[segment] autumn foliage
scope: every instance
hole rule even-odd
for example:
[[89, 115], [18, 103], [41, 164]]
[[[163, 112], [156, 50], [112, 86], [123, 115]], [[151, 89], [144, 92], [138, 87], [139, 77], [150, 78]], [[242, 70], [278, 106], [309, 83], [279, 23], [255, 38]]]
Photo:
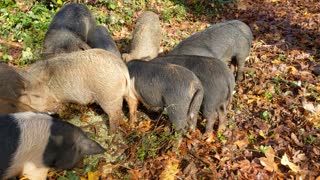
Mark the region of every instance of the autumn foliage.
[[[109, 162], [102, 157], [98, 161], [95, 170], [87, 171], [76, 169], [76, 173], [82, 178], [97, 179], [148, 179], [316, 179], [320, 179], [320, 76], [315, 74], [320, 62], [320, 2], [316, 0], [240, 0], [234, 3], [220, 5], [218, 14], [213, 15], [205, 12], [214, 7], [209, 4], [204, 3], [205, 11], [201, 13], [195, 13], [196, 5], [205, 2], [200, 0], [182, 2], [173, 0], [171, 5], [182, 4], [187, 11], [187, 17], [183, 20], [174, 17], [168, 21], [164, 21], [164, 15], [160, 16], [163, 34], [162, 49], [162, 54], [166, 54], [171, 48], [181, 40], [198, 31], [206, 28], [208, 24], [220, 22], [227, 20], [238, 19], [249, 25], [254, 35], [254, 39], [250, 56], [246, 64], [245, 78], [242, 82], [238, 82], [234, 94], [228, 113], [229, 126], [225, 132], [216, 132], [208, 137], [203, 135], [205, 123], [199, 120], [198, 129], [181, 138], [170, 129], [170, 123], [165, 119], [163, 114], [150, 119], [142, 117], [135, 127], [130, 127], [125, 123], [121, 125], [125, 142], [111, 141], [117, 148], [108, 150], [121, 158]], [[125, 24], [120, 31], [114, 31], [113, 36], [116, 40], [122, 52], [126, 51], [127, 41], [122, 40], [129, 37], [134, 25]], [[148, 1], [148, 8], [157, 12], [162, 12], [164, 7], [156, 1]], [[48, 176], [54, 179], [66, 172], [52, 172]], [[95, 126], [87, 129], [95, 133], [99, 130]], [[134, 12], [132, 17], [135, 21], [138, 12]], [[89, 111], [97, 111], [95, 106], [89, 108]], [[117, 5], [123, 8], [124, 4], [119, 1]]]

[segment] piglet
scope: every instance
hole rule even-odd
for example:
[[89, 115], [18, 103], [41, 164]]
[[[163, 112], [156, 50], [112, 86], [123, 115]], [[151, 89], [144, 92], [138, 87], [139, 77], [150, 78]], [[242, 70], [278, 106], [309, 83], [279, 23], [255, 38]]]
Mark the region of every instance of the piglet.
[[73, 168], [78, 161], [86, 155], [91, 155], [105, 152], [104, 148], [96, 142], [92, 140], [79, 128], [69, 123], [53, 118], [48, 115], [42, 113], [25, 112], [21, 113], [17, 113], [4, 115], [0, 115], [0, 179], [6, 179], [14, 177], [14, 176], [23, 175], [30, 179], [45, 180], [47, 176], [48, 169], [52, 168], [65, 170]]

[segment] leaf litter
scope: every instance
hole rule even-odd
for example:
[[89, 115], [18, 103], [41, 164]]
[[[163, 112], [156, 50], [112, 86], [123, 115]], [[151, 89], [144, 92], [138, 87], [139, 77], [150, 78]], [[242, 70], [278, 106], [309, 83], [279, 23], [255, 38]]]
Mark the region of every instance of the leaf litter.
[[[203, 135], [204, 123], [199, 121], [198, 129], [181, 138], [171, 130], [167, 118], [161, 115], [151, 119], [142, 112], [135, 127], [131, 127], [126, 123], [127, 117], [123, 116], [124, 121], [121, 125], [121, 133], [114, 136], [109, 135], [108, 128], [105, 124], [107, 118], [99, 107], [94, 105], [86, 107], [72, 106], [60, 116], [81, 127], [92, 138], [102, 144], [108, 150], [104, 154], [86, 158], [72, 171], [49, 171], [48, 179], [78, 178], [86, 179], [218, 179], [320, 179], [320, 82], [315, 70], [319, 66], [320, 50], [320, 2], [315, 0], [304, 1], [298, 0], [240, 0], [235, 4], [228, 4], [220, 6], [223, 12], [213, 15], [205, 11], [196, 14], [196, 4], [207, 5], [209, 10], [214, 7], [199, 0], [192, 0], [181, 5], [178, 1], [151, 1], [136, 10], [150, 9], [159, 13], [163, 30], [162, 53], [166, 54], [178, 42], [192, 34], [207, 27], [211, 24], [232, 19], [239, 19], [247, 23], [252, 29], [254, 37], [251, 53], [246, 65], [245, 79], [237, 84], [232, 103], [229, 108], [228, 113], [229, 124], [228, 129], [220, 134], [215, 133], [208, 137]], [[113, 35], [123, 53], [128, 46], [128, 41], [122, 39], [129, 38], [134, 24], [125, 24], [117, 31], [111, 26]], [[179, 4], [187, 10], [186, 17], [171, 16], [170, 20], [166, 19], [166, 11], [170, 8], [176, 8]], [[108, 13], [117, 13], [112, 10], [100, 7], [104, 11]], [[138, 13], [135, 11], [132, 18], [134, 23]], [[127, 5], [121, 1], [116, 4], [122, 7]]]

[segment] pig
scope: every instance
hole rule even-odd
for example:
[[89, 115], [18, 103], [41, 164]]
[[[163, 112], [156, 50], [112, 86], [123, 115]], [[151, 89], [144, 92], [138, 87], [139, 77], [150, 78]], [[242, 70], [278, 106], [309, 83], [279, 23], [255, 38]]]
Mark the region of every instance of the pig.
[[18, 70], [6, 64], [2, 63], [0, 63], [0, 97], [7, 98], [15, 100], [21, 95], [21, 92], [24, 87], [24, 79], [18, 72]]
[[110, 52], [100, 49], [90, 49], [85, 51], [78, 51], [66, 54], [61, 54], [45, 61], [37, 61], [23, 71], [24, 73], [33, 77], [26, 86], [23, 95], [19, 97], [20, 102], [27, 104], [31, 107], [41, 112], [56, 112], [66, 103], [75, 103], [85, 105], [89, 103], [98, 103], [109, 116], [110, 128], [111, 133], [116, 132], [118, 125], [118, 121], [121, 117], [123, 99], [129, 97], [129, 93], [130, 81], [128, 69], [123, 60]]
[[168, 114], [168, 116], [176, 131], [186, 132], [187, 128], [192, 129], [196, 126], [196, 122], [198, 114], [203, 97], [203, 88], [199, 79], [189, 70], [183, 67], [171, 64], [163, 64], [153, 63], [142, 60], [132, 60], [127, 65], [129, 70], [131, 81], [131, 86], [130, 88], [132, 93], [128, 102], [130, 117], [130, 122], [134, 123], [136, 119], [136, 113], [138, 102], [142, 102], [147, 108], [156, 111], [162, 110], [166, 107]]
[[133, 38], [131, 44], [131, 49], [129, 54], [125, 53], [122, 55], [123, 59], [127, 62], [131, 60], [136, 59], [150, 60], [156, 57], [158, 54], [160, 48], [161, 36], [161, 30], [160, 23], [158, 15], [154, 13], [149, 11], [146, 11], [139, 15], [133, 34]]
[[203, 86], [204, 92], [204, 96], [201, 107], [201, 111], [203, 116], [207, 121], [206, 126], [206, 134], [212, 133], [214, 124], [218, 114], [219, 118], [219, 122], [218, 131], [222, 131], [225, 130], [227, 124], [226, 117], [226, 110], [228, 105], [231, 101], [233, 92], [235, 85], [235, 80], [233, 75], [225, 63], [220, 60], [215, 58], [199, 56], [189, 55], [166, 55], [168, 56], [157, 57], [149, 62], [164, 63], [169, 63], [179, 65], [184, 67], [190, 70], [198, 77], [201, 82]]
[[69, 53], [75, 51], [79, 51], [88, 49], [92, 48], [86, 43], [87, 39], [88, 33], [90, 29], [95, 27], [96, 23], [95, 19], [88, 8], [82, 4], [73, 3], [66, 5], [57, 12], [48, 28], [44, 39], [43, 48], [43, 57], [51, 57], [57, 54], [64, 53]]
[[3, 63], [4, 64], [0, 64], [0, 114], [5, 114], [17, 112], [32, 111], [36, 111], [26, 104], [23, 103], [18, 100], [22, 93], [26, 81], [25, 77], [21, 76], [18, 71], [18, 69], [16, 69]]
[[116, 44], [112, 38], [108, 31], [104, 26], [99, 25], [94, 28], [91, 28], [88, 34], [88, 38], [87, 42], [90, 47], [93, 48], [99, 48], [104, 49], [111, 52], [120, 58], [121, 58], [121, 55], [119, 49], [118, 49]]
[[181, 42], [171, 50], [168, 54], [171, 55], [195, 55], [213, 57], [221, 60], [227, 63], [231, 63], [231, 68], [233, 69], [237, 68], [236, 77], [237, 82], [243, 80], [243, 71], [246, 59], [249, 55], [253, 36], [249, 26], [242, 22], [238, 20], [233, 20], [222, 23], [215, 24], [204, 30], [196, 33]]
[[76, 163], [86, 155], [100, 154], [106, 151], [101, 145], [91, 139], [79, 128], [67, 122], [55, 119], [48, 115], [43, 113], [25, 112], [1, 115], [0, 116], [0, 147], [1, 151], [0, 156], [0, 179], [6, 179], [14, 177], [14, 176], [23, 175], [29, 179], [41, 179], [46, 180], [48, 169], [51, 168], [66, 170], [74, 167]]
[[31, 111], [36, 112], [36, 110], [35, 110], [26, 104], [24, 104], [15, 99], [8, 98], [4, 97], [0, 97], [0, 114], [5, 114], [18, 112], [22, 112]]

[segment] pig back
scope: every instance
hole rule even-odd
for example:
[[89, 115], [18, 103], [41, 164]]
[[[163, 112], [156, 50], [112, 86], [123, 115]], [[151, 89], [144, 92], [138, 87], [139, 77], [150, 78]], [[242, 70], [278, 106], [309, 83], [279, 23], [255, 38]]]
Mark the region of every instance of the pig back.
[[129, 56], [125, 55], [124, 56], [125, 61], [129, 61], [133, 59], [140, 59], [149, 60], [157, 56], [160, 48], [161, 36], [161, 28], [159, 19], [158, 15], [150, 11], [146, 11], [139, 15], [133, 34], [133, 38], [131, 44], [131, 48]]
[[51, 29], [66, 29], [74, 33], [79, 36], [82, 40], [86, 42], [87, 40], [87, 35], [90, 29], [96, 25], [96, 22], [91, 12], [85, 5], [76, 3], [73, 3], [66, 5], [57, 12], [54, 17], [48, 29], [50, 30], [48, 32], [49, 34]]
[[164, 64], [148, 62], [137, 60], [133, 60], [128, 63], [128, 67], [131, 79], [134, 79], [134, 86], [136, 94], [139, 98], [145, 105], [162, 107], [161, 106], [169, 101], [182, 101], [181, 99], [187, 99], [187, 97], [191, 97], [199, 88], [202, 92], [202, 85], [198, 78], [189, 70], [183, 67], [177, 65], [171, 64]]
[[71, 53], [59, 55], [46, 61], [39, 61], [30, 66], [28, 73], [33, 74], [41, 78], [48, 86], [50, 90], [59, 100], [84, 104], [97, 101], [100, 97], [106, 100], [113, 100], [127, 93], [127, 86], [129, 79], [128, 69], [122, 60], [118, 57], [110, 52], [100, 49], [90, 49], [85, 51], [79, 51]]

